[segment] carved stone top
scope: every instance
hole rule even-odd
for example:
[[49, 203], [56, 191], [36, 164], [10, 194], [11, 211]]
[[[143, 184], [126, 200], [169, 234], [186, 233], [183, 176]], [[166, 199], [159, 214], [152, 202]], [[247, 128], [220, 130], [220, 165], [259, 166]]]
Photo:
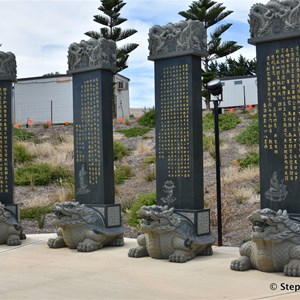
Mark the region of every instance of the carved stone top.
[[278, 35], [285, 35], [294, 34], [298, 32], [300, 35], [300, 0], [270, 0], [266, 5], [260, 3], [253, 5], [250, 11], [249, 18], [250, 30], [251, 38], [266, 38]]
[[181, 21], [177, 23], [168, 23], [167, 25], [163, 26], [156, 25], [151, 28], [149, 32], [149, 47], [150, 55], [149, 59], [154, 59], [155, 57], [174, 56], [178, 53], [178, 54], [186, 52], [193, 52], [197, 53], [202, 56], [204, 56], [206, 52], [206, 44], [207, 38], [206, 31], [202, 22], [198, 21], [189, 20], [187, 21]]
[[16, 81], [17, 74], [16, 63], [16, 59], [14, 54], [10, 52], [4, 52], [0, 51], [0, 80], [5, 80]]
[[78, 71], [78, 72], [90, 69], [102, 68], [105, 69], [114, 70], [116, 67], [116, 42], [102, 38], [97, 40], [92, 38], [87, 41], [83, 40], [79, 43], [73, 43], [69, 46], [68, 53], [68, 61], [69, 71], [74, 72]]

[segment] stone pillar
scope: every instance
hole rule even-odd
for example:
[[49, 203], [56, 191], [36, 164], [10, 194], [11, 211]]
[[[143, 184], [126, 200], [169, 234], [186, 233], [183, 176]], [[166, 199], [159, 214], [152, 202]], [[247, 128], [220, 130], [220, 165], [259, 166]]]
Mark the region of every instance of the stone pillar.
[[16, 59], [14, 54], [10, 52], [4, 52], [0, 51], [0, 201], [4, 206], [18, 217], [18, 208], [16, 204], [14, 204], [14, 189], [13, 162], [12, 127], [12, 110], [13, 88], [13, 84], [16, 80]]
[[149, 34], [149, 47], [150, 53], [149, 60], [155, 61], [155, 100], [156, 122], [156, 176], [157, 204], [176, 208], [176, 212], [191, 220], [194, 225], [198, 235], [210, 233], [210, 213], [208, 209], [204, 209], [203, 192], [203, 160], [202, 137], [202, 108], [201, 85], [201, 56], [206, 55], [206, 32], [202, 23], [198, 21], [182, 21], [175, 24], [170, 23], [163, 27], [157, 25], [151, 28]]
[[298, 17], [300, 12], [300, 0], [290, 1], [271, 1], [265, 5], [257, 4], [252, 7], [250, 13], [250, 27], [251, 37], [248, 42], [256, 46], [257, 62], [258, 103], [260, 140], [260, 174], [261, 208], [267, 207], [276, 211], [280, 209], [286, 209], [291, 216], [300, 217], [300, 129], [300, 22]]
[[74, 121], [74, 153], [75, 175], [75, 187], [76, 201], [83, 204], [96, 208], [104, 217], [107, 227], [114, 227], [121, 226], [121, 210], [120, 205], [114, 204], [114, 165], [113, 142], [112, 115], [112, 96], [113, 88], [112, 81], [116, 60], [116, 47], [115, 42], [103, 39], [96, 40], [92, 39], [86, 41], [82, 41], [78, 44], [74, 43], [70, 45], [68, 54], [69, 72], [73, 77], [73, 99]]

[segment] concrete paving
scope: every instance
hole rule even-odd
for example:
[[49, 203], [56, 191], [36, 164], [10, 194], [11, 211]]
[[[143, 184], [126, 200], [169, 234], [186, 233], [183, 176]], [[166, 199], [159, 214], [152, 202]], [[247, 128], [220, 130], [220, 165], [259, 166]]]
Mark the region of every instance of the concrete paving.
[[[134, 259], [127, 256], [128, 249], [137, 246], [136, 239], [125, 239], [125, 247], [115, 248], [106, 248], [90, 253], [81, 253], [67, 248], [57, 249], [50, 249], [47, 245], [47, 239], [56, 235], [54, 234], [41, 234], [39, 235], [27, 235], [27, 239], [23, 241], [21, 246], [10, 247], [5, 245], [0, 245], [0, 299], [52, 299], [56, 300], [65, 299], [140, 299], [241, 299], [300, 299], [300, 291], [296, 292], [290, 289], [300, 284], [300, 278], [285, 277], [282, 273], [265, 273], [254, 270], [243, 272], [237, 272], [230, 270], [230, 262], [239, 256], [238, 248], [224, 247], [214, 247], [214, 255], [209, 257], [200, 257], [183, 264], [171, 263], [166, 260], [157, 260], [149, 257]], [[271, 284], [278, 287], [274, 291], [269, 288]]]

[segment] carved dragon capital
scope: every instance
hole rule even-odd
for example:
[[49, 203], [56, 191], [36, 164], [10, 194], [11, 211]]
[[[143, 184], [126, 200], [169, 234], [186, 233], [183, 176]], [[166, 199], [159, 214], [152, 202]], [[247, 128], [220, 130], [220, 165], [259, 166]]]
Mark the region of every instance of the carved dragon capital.
[[267, 37], [279, 34], [300, 32], [300, 0], [271, 0], [265, 5], [260, 3], [253, 5], [250, 11], [249, 17], [250, 31], [251, 38], [256, 38]]
[[4, 52], [0, 51], [0, 80], [5, 80], [16, 81], [17, 74], [16, 63], [16, 59], [14, 54], [10, 52]]
[[181, 21], [178, 23], [168, 23], [167, 25], [163, 26], [156, 25], [151, 28], [149, 32], [149, 46], [150, 56], [158, 56], [172, 54], [177, 52], [181, 52], [189, 50], [194, 51], [200, 52], [204, 53], [206, 49], [206, 42], [207, 38], [206, 31], [202, 22], [198, 21], [189, 20], [187, 21]]
[[102, 38], [97, 40], [92, 38], [87, 41], [83, 40], [79, 43], [73, 43], [69, 46], [68, 53], [68, 61], [69, 71], [74, 71], [82, 69], [99, 67], [100, 68], [115, 69], [116, 65], [116, 42]]

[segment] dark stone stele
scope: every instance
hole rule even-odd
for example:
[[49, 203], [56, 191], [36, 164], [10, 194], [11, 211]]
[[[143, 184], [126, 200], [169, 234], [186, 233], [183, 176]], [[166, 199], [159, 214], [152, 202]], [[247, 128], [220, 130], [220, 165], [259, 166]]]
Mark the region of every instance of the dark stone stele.
[[[115, 43], [109, 41], [97, 40], [90, 40], [86, 42], [81, 40], [80, 44], [73, 43], [69, 48], [69, 68], [73, 78], [73, 100], [74, 122], [74, 154], [75, 176], [75, 189], [76, 201], [96, 209], [104, 216], [107, 227], [121, 226], [121, 212], [120, 205], [115, 204], [114, 195], [114, 166], [113, 143], [112, 114], [112, 82], [115, 58]], [[102, 52], [100, 61], [98, 53]]]
[[[1, 169], [0, 172], [0, 176], [1, 180], [0, 185], [0, 202], [6, 205], [13, 204], [13, 166], [12, 143], [12, 119], [11, 115], [12, 85], [12, 81], [4, 81], [0, 80], [0, 95], [1, 104], [0, 123], [0, 130], [1, 134], [0, 139], [1, 146], [0, 147], [1, 151], [0, 153], [1, 157], [0, 164]], [[2, 93], [2, 97], [1, 92], [6, 91], [6, 97]]]
[[175, 207], [175, 212], [190, 220], [194, 224], [197, 235], [210, 234], [209, 210], [204, 210], [203, 193], [203, 161], [202, 138], [202, 108], [201, 85], [201, 56], [205, 56], [206, 35], [202, 24], [198, 21], [184, 21], [174, 24], [170, 23], [163, 27], [157, 25], [151, 28], [149, 34], [149, 47], [150, 53], [149, 60], [155, 61], [155, 99], [156, 121], [156, 177], [157, 205]]
[[12, 82], [16, 80], [16, 59], [14, 54], [10, 52], [4, 52], [0, 51], [0, 156], [1, 154], [0, 163], [0, 202], [5, 205], [5, 208], [11, 211], [16, 217], [18, 220], [18, 206], [14, 204], [14, 197], [13, 193], [14, 187], [13, 164], [12, 141], [13, 130], [12, 127], [12, 91], [13, 87]]
[[260, 137], [260, 174], [261, 208], [270, 208], [274, 210], [287, 210], [291, 216], [300, 220], [300, 133], [299, 129], [300, 115], [300, 64], [299, 60], [300, 52], [300, 27], [299, 17], [295, 18], [300, 12], [300, 0], [293, 1], [270, 1], [267, 5], [259, 4], [254, 5], [250, 12], [251, 38], [248, 43], [256, 45], [257, 61], [259, 127]]

